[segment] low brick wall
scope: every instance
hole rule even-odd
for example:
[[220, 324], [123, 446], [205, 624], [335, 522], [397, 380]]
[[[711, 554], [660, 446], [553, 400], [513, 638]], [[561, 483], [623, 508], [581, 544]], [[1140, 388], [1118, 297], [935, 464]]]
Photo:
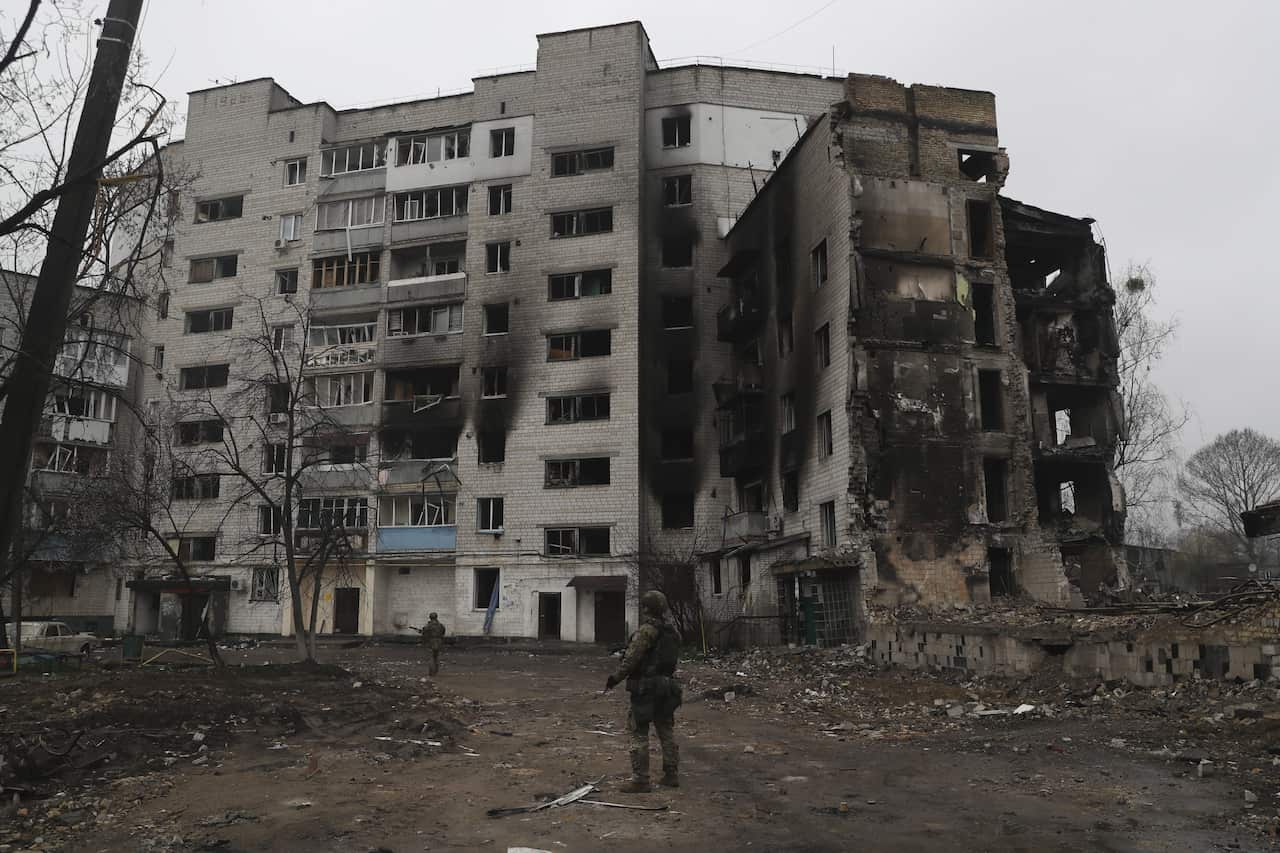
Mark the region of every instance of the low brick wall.
[[866, 636], [871, 657], [878, 662], [909, 668], [953, 669], [981, 675], [1025, 675], [1034, 672], [1051, 658], [1060, 659], [1063, 672], [1070, 676], [1129, 682], [1144, 687], [1166, 686], [1198, 673], [1201, 677], [1224, 679], [1280, 679], [1280, 604], [1250, 612], [1247, 617], [1201, 629], [1191, 628], [1172, 618], [1129, 637], [1072, 634], [1063, 630], [921, 622], [867, 625]]

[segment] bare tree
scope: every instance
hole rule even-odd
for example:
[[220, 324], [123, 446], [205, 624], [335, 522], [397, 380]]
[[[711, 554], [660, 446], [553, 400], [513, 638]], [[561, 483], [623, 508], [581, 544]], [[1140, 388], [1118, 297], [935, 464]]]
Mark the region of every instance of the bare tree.
[[[242, 332], [231, 337], [229, 353], [235, 353], [236, 388], [228, 392], [208, 392], [196, 399], [185, 393], [186, 419], [198, 416], [224, 425], [219, 438], [186, 455], [193, 469], [222, 476], [225, 510], [255, 522], [239, 542], [238, 561], [254, 565], [266, 563], [284, 572], [299, 657], [306, 662], [315, 660], [319, 607], [325, 589], [339, 582], [350, 569], [351, 556], [366, 549], [369, 518], [367, 436], [362, 445], [336, 415], [338, 407], [373, 405], [361, 368], [359, 382], [313, 377], [305, 368], [324, 365], [363, 365], [372, 356], [373, 322], [349, 327], [335, 342], [314, 334], [310, 312], [294, 302], [268, 301], [246, 294], [242, 303], [249, 307], [234, 323]], [[332, 466], [334, 447], [349, 448], [338, 479], [350, 484], [351, 497], [333, 497], [333, 482], [325, 483], [324, 472]]]
[[1236, 550], [1256, 563], [1263, 554], [1262, 544], [1250, 539], [1245, 534], [1239, 513], [1280, 497], [1280, 442], [1247, 428], [1224, 433], [1191, 455], [1178, 479], [1178, 488], [1182, 499], [1177, 507], [1179, 522], [1218, 531], [1234, 544]]
[[1184, 403], [1173, 404], [1153, 380], [1152, 371], [1176, 336], [1176, 322], [1158, 318], [1155, 313], [1155, 279], [1148, 266], [1130, 264], [1116, 290], [1115, 318], [1120, 347], [1118, 366], [1120, 398], [1124, 408], [1125, 428], [1117, 445], [1115, 468], [1125, 488], [1128, 534], [1148, 545], [1159, 544], [1163, 510], [1168, 505], [1172, 462], [1179, 435], [1190, 418], [1190, 408]]

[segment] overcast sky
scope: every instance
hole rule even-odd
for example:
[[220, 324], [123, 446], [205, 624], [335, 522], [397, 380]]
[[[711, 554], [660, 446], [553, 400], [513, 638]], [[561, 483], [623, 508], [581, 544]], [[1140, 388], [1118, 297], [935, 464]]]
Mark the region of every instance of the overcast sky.
[[659, 61], [696, 55], [831, 68], [861, 72], [888, 75], [902, 81], [985, 89], [996, 93], [1001, 140], [1012, 158], [1006, 194], [1042, 207], [1097, 220], [1117, 276], [1129, 260], [1149, 263], [1158, 280], [1159, 312], [1180, 322], [1179, 338], [1157, 374], [1169, 395], [1189, 401], [1197, 415], [1185, 436], [1189, 451], [1225, 429], [1248, 425], [1280, 438], [1280, 391], [1275, 354], [1280, 333], [1280, 279], [1271, 263], [1269, 233], [1280, 221], [1272, 205], [1280, 195], [1280, 167], [1274, 154], [1280, 134], [1280, 2], [1255, 2], [957, 2], [870, 3], [853, 0], [585, 2], [390, 0], [291, 4], [241, 0], [156, 0], [148, 3], [140, 39], [159, 87], [185, 110], [185, 92], [222, 82], [270, 76], [303, 101], [325, 100], [337, 107], [424, 96], [469, 87], [472, 75], [536, 62], [536, 33], [639, 19], [644, 23]]

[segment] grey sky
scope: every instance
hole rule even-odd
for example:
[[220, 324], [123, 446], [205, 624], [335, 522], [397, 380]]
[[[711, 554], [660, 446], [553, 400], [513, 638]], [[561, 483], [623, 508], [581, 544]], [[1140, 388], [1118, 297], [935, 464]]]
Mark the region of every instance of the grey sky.
[[1280, 384], [1274, 379], [1276, 338], [1280, 336], [1280, 283], [1268, 260], [1268, 234], [1278, 221], [1268, 204], [1280, 195], [1280, 170], [1271, 156], [1280, 133], [1280, 3], [1100, 2], [919, 2], [898, 4], [816, 0], [785, 4], [765, 0], [535, 3], [506, 0], [280, 4], [237, 0], [150, 0], [140, 39], [161, 89], [185, 109], [185, 92], [226, 80], [271, 76], [304, 101], [325, 100], [338, 107], [466, 89], [473, 75], [500, 67], [533, 65], [537, 33], [635, 19], [644, 21], [658, 60], [701, 55], [810, 66], [835, 67], [891, 76], [903, 81], [993, 90], [997, 97], [1002, 142], [1012, 155], [1007, 194], [1039, 206], [1097, 219], [1117, 275], [1129, 260], [1149, 263], [1158, 278], [1159, 312], [1178, 318], [1182, 331], [1157, 376], [1168, 393], [1192, 403], [1197, 416], [1184, 436], [1190, 451], [1217, 432], [1248, 425], [1280, 438]]

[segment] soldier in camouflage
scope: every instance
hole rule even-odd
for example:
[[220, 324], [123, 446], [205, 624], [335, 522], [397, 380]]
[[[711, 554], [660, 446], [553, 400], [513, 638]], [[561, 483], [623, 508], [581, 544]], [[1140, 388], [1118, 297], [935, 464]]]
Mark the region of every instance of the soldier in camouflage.
[[641, 598], [642, 624], [632, 637], [618, 670], [607, 679], [607, 690], [625, 681], [631, 700], [627, 726], [631, 736], [630, 756], [633, 774], [631, 782], [622, 789], [629, 793], [650, 792], [649, 763], [649, 729], [651, 722], [656, 729], [663, 753], [663, 775], [659, 784], [673, 788], [678, 787], [678, 749], [674, 736], [674, 712], [682, 702], [682, 688], [674, 677], [681, 639], [678, 632], [666, 619], [668, 604], [664, 593], [649, 590]]
[[421, 630], [424, 642], [431, 655], [429, 674], [433, 676], [439, 673], [439, 658], [443, 643], [443, 639], [446, 633], [445, 626], [438, 619], [437, 613], [431, 612], [428, 622]]

